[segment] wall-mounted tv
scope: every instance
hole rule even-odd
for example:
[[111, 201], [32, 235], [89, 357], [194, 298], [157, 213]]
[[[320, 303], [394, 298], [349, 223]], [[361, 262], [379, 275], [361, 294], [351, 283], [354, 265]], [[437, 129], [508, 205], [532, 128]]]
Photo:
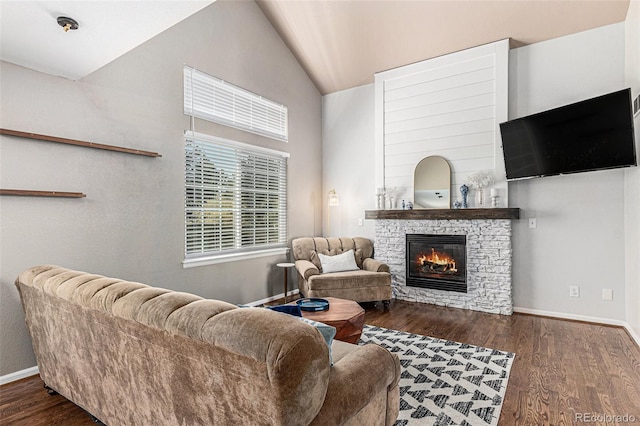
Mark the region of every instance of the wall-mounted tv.
[[631, 89], [626, 89], [509, 121], [500, 124], [507, 180], [512, 180], [626, 167], [637, 166], [631, 98]]

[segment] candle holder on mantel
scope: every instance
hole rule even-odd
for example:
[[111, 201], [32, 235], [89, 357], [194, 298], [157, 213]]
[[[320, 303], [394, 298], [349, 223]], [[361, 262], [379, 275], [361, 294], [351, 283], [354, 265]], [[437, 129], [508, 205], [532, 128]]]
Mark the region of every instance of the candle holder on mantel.
[[405, 193], [406, 189], [405, 187], [393, 187], [385, 189], [385, 194], [387, 197], [389, 204], [389, 209], [398, 209], [398, 201], [403, 194]]
[[380, 210], [384, 210], [385, 208], [385, 188], [377, 188], [376, 195], [376, 199], [377, 209]]
[[491, 206], [494, 208], [498, 207], [498, 199], [499, 197], [497, 188], [493, 188], [490, 190], [491, 202]]

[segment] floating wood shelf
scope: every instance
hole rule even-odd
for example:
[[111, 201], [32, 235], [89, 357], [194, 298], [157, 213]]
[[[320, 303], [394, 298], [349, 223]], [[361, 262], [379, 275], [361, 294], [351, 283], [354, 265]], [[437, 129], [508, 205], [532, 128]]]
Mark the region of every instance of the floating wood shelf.
[[161, 157], [161, 154], [154, 152], [122, 147], [77, 140], [58, 137], [38, 134], [19, 131], [0, 128], [0, 134], [5, 135], [44, 141], [66, 144], [92, 148], [97, 149], [113, 151], [130, 154], [152, 157]]
[[489, 219], [518, 219], [520, 215], [520, 208], [468, 208], [466, 209], [424, 209], [402, 210], [369, 210], [365, 211], [365, 219], [378, 219], [441, 220], [466, 220]]
[[86, 197], [86, 194], [77, 192], [50, 191], [32, 190], [0, 189], [0, 195], [5, 196], [23, 196], [46, 197], [73, 198], [82, 198]]

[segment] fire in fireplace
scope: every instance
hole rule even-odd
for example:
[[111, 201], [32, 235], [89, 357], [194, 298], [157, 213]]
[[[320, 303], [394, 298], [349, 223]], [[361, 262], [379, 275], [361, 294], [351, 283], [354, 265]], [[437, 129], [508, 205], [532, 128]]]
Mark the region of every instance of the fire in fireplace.
[[406, 284], [410, 286], [467, 293], [466, 276], [466, 235], [461, 235], [406, 234]]

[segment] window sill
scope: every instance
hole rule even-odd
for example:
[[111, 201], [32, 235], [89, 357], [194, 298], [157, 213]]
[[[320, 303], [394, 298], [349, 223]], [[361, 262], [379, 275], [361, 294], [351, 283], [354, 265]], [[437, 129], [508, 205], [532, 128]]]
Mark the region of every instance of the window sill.
[[219, 255], [215, 255], [190, 259], [185, 259], [182, 263], [184, 268], [190, 268], [230, 262], [277, 255], [288, 254], [290, 248], [284, 247], [268, 249], [263, 250], [240, 253], [227, 254]]

